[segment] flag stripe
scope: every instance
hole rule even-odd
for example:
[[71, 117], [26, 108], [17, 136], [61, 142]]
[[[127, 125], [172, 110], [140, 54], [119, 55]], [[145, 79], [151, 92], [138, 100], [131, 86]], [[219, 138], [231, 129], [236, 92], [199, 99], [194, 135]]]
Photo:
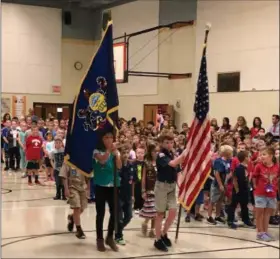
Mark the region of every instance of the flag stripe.
[[207, 156], [210, 150], [209, 150], [206, 145], [204, 149], [200, 148], [200, 153], [197, 157], [197, 162], [194, 166], [193, 170], [191, 171], [187, 171], [185, 184], [184, 187], [184, 195], [185, 195], [190, 192], [189, 188], [190, 186], [193, 182], [197, 174], [199, 178], [205, 169], [206, 165], [205, 162], [207, 163], [211, 160], [208, 160], [208, 157], [210, 158], [210, 156]]
[[187, 146], [182, 155], [184, 160], [182, 164], [182, 172], [178, 180], [179, 186], [179, 201], [186, 209], [190, 209], [202, 188], [210, 173], [211, 167], [211, 158], [210, 153], [211, 143], [210, 124], [208, 116], [209, 108], [209, 93], [207, 73], [206, 50], [206, 43], [209, 30], [206, 30], [203, 53], [200, 66], [194, 109], [195, 116], [189, 133]]
[[[189, 171], [196, 165], [192, 162], [196, 157], [199, 150], [201, 150], [201, 149], [196, 147], [202, 146], [201, 145], [205, 142], [203, 141], [208, 139], [206, 138], [207, 134], [207, 131], [205, 131], [205, 128], [209, 130], [210, 130], [210, 126], [208, 122], [208, 125], [206, 120], [203, 125], [201, 130], [197, 133], [196, 134], [196, 130], [192, 136], [191, 134], [189, 141], [193, 143], [192, 145], [186, 148], [187, 152], [187, 156], [185, 157], [186, 165], [182, 175], [183, 179], [182, 183], [185, 184], [185, 182], [189, 180], [189, 174], [193, 171]], [[199, 121], [195, 119], [196, 123], [193, 124], [196, 125], [199, 130]], [[179, 195], [183, 192], [182, 188], [179, 193]], [[206, 146], [207, 142], [203, 145]]]

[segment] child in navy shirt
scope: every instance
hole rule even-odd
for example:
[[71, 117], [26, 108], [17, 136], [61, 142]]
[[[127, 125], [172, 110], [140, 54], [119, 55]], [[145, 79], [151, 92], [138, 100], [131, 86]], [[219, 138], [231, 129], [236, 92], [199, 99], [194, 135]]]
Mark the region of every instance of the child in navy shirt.
[[250, 227], [254, 227], [253, 223], [250, 221], [249, 216], [248, 206], [250, 189], [249, 188], [249, 178], [247, 170], [247, 167], [249, 159], [249, 155], [247, 151], [240, 151], [237, 155], [240, 164], [236, 167], [233, 173], [233, 184], [234, 186], [232, 196], [231, 203], [228, 208], [228, 226], [233, 229], [237, 228], [236, 224], [234, 224], [234, 216], [236, 208], [239, 202], [241, 208], [241, 212], [242, 220], [246, 226]]
[[129, 163], [128, 158], [129, 160], [129, 151], [130, 151], [128, 147], [123, 147], [121, 150], [122, 167], [119, 172], [120, 181], [119, 204], [119, 220], [118, 229], [115, 235], [115, 241], [120, 245], [126, 245], [125, 241], [123, 238], [123, 229], [127, 226], [130, 221], [132, 217], [132, 203], [134, 199], [134, 185], [136, 173], [135, 170], [135, 166]]
[[[214, 165], [213, 166], [215, 179], [213, 181], [211, 185], [210, 192], [210, 202], [208, 210], [208, 214], [207, 223], [212, 225], [216, 225], [218, 221], [220, 223], [225, 223], [224, 219], [221, 216], [221, 208], [225, 193], [225, 188], [227, 176], [229, 174], [230, 170], [230, 160], [232, 157], [233, 153], [233, 149], [231, 146], [227, 145], [223, 145], [220, 149], [220, 158], [218, 158], [214, 161]], [[217, 218], [213, 219], [212, 214], [213, 206], [216, 205], [216, 217]]]

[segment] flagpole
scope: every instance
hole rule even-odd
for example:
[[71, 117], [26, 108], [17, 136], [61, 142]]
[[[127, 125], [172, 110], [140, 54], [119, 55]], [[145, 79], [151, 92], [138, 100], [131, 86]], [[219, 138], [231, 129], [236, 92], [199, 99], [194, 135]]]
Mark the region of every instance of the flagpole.
[[[117, 182], [117, 169], [116, 156], [114, 159], [114, 213], [115, 215], [114, 220], [114, 224], [115, 234], [118, 233], [119, 215], [119, 199], [118, 195], [119, 195], [118, 191]], [[116, 138], [117, 132], [114, 127], [115, 134], [114, 134]]]
[[[180, 202], [180, 205], [178, 215], [176, 230], [175, 238], [175, 242], [176, 244], [179, 236], [179, 232], [181, 217], [182, 209], [182, 205]], [[209, 23], [206, 24], [205, 33], [204, 44], [203, 51], [203, 55], [205, 54], [206, 50], [206, 46], [209, 32], [211, 28], [211, 24]], [[185, 196], [183, 200], [183, 201], [185, 200]], [[186, 196], [186, 191], [185, 194]]]
[[179, 233], [180, 223], [181, 219], [182, 205], [181, 203], [180, 203], [178, 215], [176, 230], [175, 241], [176, 244], [178, 239]]

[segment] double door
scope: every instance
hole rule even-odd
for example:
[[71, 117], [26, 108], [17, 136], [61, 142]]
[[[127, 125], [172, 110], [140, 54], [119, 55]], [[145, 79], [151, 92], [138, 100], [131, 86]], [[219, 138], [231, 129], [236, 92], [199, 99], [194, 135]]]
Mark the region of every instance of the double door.
[[58, 103], [35, 103], [33, 104], [34, 114], [37, 116], [45, 120], [45, 119], [50, 117], [50, 115], [60, 120], [61, 119], [69, 119], [72, 104]]

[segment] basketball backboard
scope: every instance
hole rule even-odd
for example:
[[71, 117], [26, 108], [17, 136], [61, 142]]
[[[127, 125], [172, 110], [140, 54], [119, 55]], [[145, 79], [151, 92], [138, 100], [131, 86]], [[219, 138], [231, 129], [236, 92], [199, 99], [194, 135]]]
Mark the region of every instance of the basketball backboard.
[[119, 83], [123, 83], [126, 81], [125, 78], [125, 73], [127, 69], [126, 49], [126, 44], [123, 42], [121, 43], [116, 43], [113, 45], [114, 51], [114, 62], [115, 72], [116, 82]]

